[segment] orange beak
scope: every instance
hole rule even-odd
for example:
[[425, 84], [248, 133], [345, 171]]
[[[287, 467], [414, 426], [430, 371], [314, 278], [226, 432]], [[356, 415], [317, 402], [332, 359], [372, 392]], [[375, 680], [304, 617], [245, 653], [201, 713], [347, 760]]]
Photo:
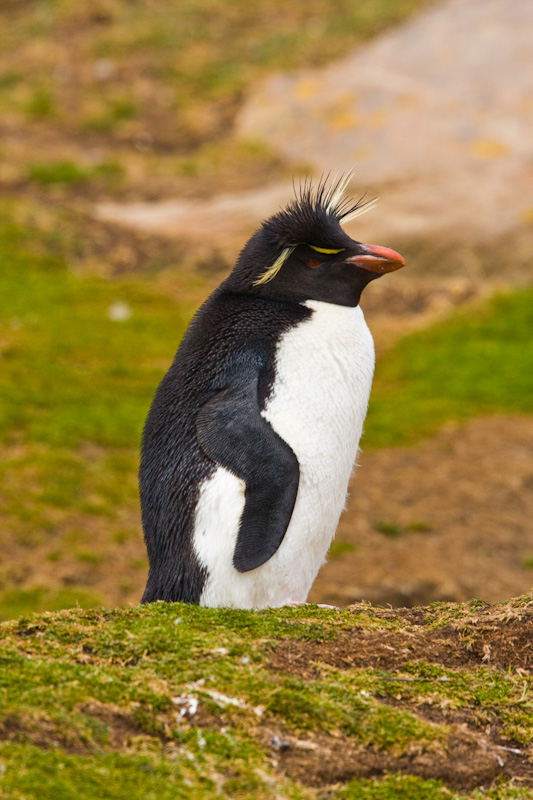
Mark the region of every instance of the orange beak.
[[365, 244], [360, 246], [364, 249], [364, 253], [347, 258], [344, 263], [349, 263], [374, 272], [383, 273], [391, 272], [399, 269], [405, 265], [405, 259], [397, 252], [389, 248]]

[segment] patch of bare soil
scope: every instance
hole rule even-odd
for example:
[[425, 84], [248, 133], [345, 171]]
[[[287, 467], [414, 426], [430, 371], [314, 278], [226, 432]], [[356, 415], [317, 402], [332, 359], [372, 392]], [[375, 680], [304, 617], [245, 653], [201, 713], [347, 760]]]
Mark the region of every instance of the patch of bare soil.
[[363, 599], [379, 605], [408, 606], [422, 605], [441, 600], [460, 601], [476, 598], [495, 603], [528, 591], [533, 583], [533, 419], [522, 417], [491, 417], [476, 419], [464, 424], [448, 423], [438, 434], [414, 447], [394, 448], [362, 454], [352, 483], [351, 498], [338, 528], [336, 540], [354, 549], [329, 560], [320, 572], [309, 597], [310, 601], [344, 606]]
[[451, 669], [489, 664], [503, 671], [518, 670], [533, 674], [533, 610], [527, 609], [515, 618], [509, 619], [504, 611], [498, 617], [492, 606], [467, 620], [462, 619], [438, 629], [421, 626], [392, 631], [372, 630], [356, 627], [333, 641], [313, 642], [285, 640], [279, 644], [270, 662], [273, 668], [289, 672], [310, 681], [321, 673], [317, 664], [326, 664], [342, 670], [356, 668], [371, 668], [396, 671], [408, 662], [419, 661], [438, 664]]
[[108, 749], [121, 750], [128, 748], [132, 740], [141, 736], [150, 737], [154, 733], [134, 720], [130, 712], [112, 704], [104, 704], [93, 699], [78, 707], [77, 712], [99, 721], [106, 731], [101, 743]]
[[[25, 714], [13, 712], [7, 715], [0, 724], [0, 740], [25, 743], [30, 743], [45, 750], [60, 747], [64, 752], [75, 755], [86, 754], [90, 748], [82, 732], [71, 725], [61, 725], [43, 715], [33, 714]], [[106, 706], [96, 701], [91, 701], [77, 710], [101, 724], [102, 733], [99, 744], [102, 748], [120, 750], [127, 748], [132, 739], [148, 733], [131, 719], [131, 715], [115, 706]]]
[[16, 713], [10, 713], [5, 716], [0, 725], [0, 741], [29, 741], [38, 747], [47, 749], [53, 747], [62, 746], [67, 752], [79, 752], [79, 747], [73, 744], [72, 737], [65, 737], [59, 733], [55, 724], [44, 716], [30, 715], [23, 716]]
[[461, 725], [453, 725], [445, 742], [440, 749], [428, 750], [421, 746], [409, 753], [396, 757], [386, 752], [363, 747], [343, 738], [338, 738], [325, 734], [317, 734], [305, 739], [272, 735], [274, 765], [283, 772], [307, 785], [316, 786], [347, 782], [353, 778], [373, 778], [387, 773], [416, 775], [425, 779], [431, 778], [441, 780], [452, 789], [466, 790], [489, 785], [500, 777], [520, 779], [523, 769], [514, 763], [505, 763], [496, 749]]

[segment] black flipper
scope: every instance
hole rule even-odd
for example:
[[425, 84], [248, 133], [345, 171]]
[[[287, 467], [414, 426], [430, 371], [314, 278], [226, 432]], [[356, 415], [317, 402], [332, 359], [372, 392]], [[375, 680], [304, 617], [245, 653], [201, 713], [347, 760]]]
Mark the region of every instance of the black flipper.
[[258, 379], [255, 375], [252, 379], [243, 380], [218, 393], [201, 408], [197, 418], [197, 432], [200, 445], [207, 456], [245, 482], [245, 506], [242, 514], [233, 561], [234, 566], [240, 573], [255, 569], [270, 559], [279, 548], [289, 524], [295, 504], [299, 482], [299, 464], [294, 452], [261, 415], [258, 400]]

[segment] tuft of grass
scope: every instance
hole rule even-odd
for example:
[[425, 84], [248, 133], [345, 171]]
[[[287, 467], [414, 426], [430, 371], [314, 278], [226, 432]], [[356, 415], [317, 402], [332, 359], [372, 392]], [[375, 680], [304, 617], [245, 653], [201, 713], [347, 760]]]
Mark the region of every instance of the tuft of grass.
[[379, 782], [366, 780], [366, 781], [353, 780], [345, 787], [341, 788], [336, 796], [340, 800], [449, 800], [453, 795], [440, 781], [426, 780], [410, 775], [389, 775]]
[[356, 548], [356, 545], [350, 542], [342, 541], [336, 541], [332, 542], [328, 552], [328, 558], [333, 559], [338, 558], [347, 553], [355, 552]]
[[373, 529], [382, 534], [390, 538], [399, 538], [403, 533], [403, 528], [398, 524], [392, 521], [381, 519], [377, 519], [372, 522]]
[[84, 550], [76, 553], [75, 554], [76, 559], [82, 562], [89, 564], [101, 564], [105, 559], [105, 555], [102, 553], [96, 552], [92, 550]]
[[433, 531], [433, 526], [428, 522], [424, 520], [413, 520], [408, 524], [407, 529], [412, 532], [421, 533], [427, 533]]
[[51, 90], [45, 86], [36, 86], [33, 90], [31, 95], [26, 105], [26, 111], [29, 116], [38, 119], [43, 119], [54, 118], [56, 111], [56, 100]]
[[29, 164], [27, 171], [28, 177], [44, 186], [50, 186], [56, 184], [77, 184], [87, 182], [90, 178], [90, 170], [83, 168], [71, 161], [57, 161]]
[[411, 442], [435, 431], [438, 426], [448, 419], [462, 420], [475, 416], [494, 413], [533, 413], [533, 349], [524, 345], [533, 327], [533, 289], [529, 288], [498, 296], [489, 301], [456, 313], [450, 318], [431, 327], [408, 336], [378, 361], [375, 380], [365, 427], [365, 447], [394, 446]]

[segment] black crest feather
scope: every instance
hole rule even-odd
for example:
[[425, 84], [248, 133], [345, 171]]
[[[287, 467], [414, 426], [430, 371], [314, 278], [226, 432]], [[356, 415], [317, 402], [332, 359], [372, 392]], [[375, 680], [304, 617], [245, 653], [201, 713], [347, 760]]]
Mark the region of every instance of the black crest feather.
[[334, 247], [339, 235], [341, 224], [347, 222], [372, 207], [375, 201], [365, 201], [364, 196], [356, 201], [349, 197], [345, 197], [345, 191], [351, 177], [351, 172], [331, 182], [329, 175], [322, 177], [315, 188], [310, 178], [306, 178], [299, 186], [294, 185], [295, 198], [288, 203], [286, 207], [264, 222], [263, 226], [278, 247], [286, 248], [301, 243], [317, 244]]

